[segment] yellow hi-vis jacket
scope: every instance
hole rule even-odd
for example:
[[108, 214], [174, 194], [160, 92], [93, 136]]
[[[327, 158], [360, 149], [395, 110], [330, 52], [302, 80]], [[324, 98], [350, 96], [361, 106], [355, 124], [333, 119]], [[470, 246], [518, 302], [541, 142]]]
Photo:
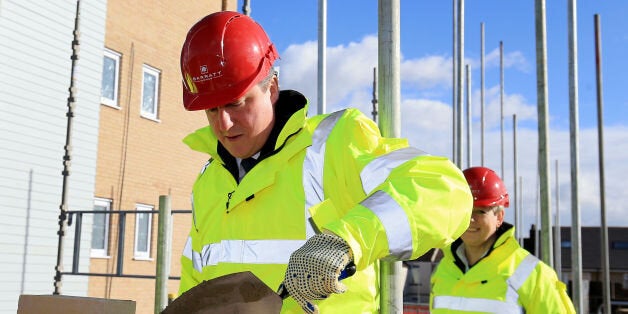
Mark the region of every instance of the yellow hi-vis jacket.
[[462, 242], [459, 238], [451, 246], [444, 250], [444, 256], [431, 278], [430, 312], [435, 314], [444, 313], [513, 313], [541, 314], [554, 313], [568, 314], [576, 311], [566, 291], [566, 286], [558, 279], [554, 270], [521, 247], [514, 236], [514, 226], [504, 223], [498, 231], [499, 236], [488, 255], [483, 258], [464, 273], [464, 263], [457, 258], [455, 252]]
[[[431, 156], [408, 146], [407, 140], [382, 137], [375, 123], [353, 108], [306, 119], [307, 100], [296, 91], [282, 91], [275, 111], [293, 111], [277, 138], [273, 154], [263, 159], [238, 182], [226, 168], [217, 149], [217, 140], [210, 127], [200, 129], [185, 138], [184, 142], [195, 150], [208, 153], [212, 158], [204, 167], [193, 187], [193, 223], [181, 260], [180, 294], [203, 281], [234, 272], [251, 271], [275, 291], [283, 280], [290, 254], [305, 243], [306, 239], [323, 229], [328, 229], [348, 242], [353, 252], [358, 272], [342, 282], [349, 288], [346, 293], [333, 295], [317, 303], [321, 313], [377, 313], [379, 306], [379, 259], [402, 260], [417, 258], [431, 248], [447, 246], [467, 228], [473, 202], [468, 186], [460, 170], [446, 158]], [[291, 297], [283, 301], [282, 313], [302, 313], [301, 309]]]

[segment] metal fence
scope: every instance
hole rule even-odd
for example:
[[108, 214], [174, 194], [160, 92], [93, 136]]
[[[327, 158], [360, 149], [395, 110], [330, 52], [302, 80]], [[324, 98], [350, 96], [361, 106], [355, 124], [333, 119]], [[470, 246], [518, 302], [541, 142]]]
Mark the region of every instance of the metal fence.
[[[74, 236], [71, 272], [60, 272], [61, 275], [69, 275], [136, 278], [151, 279], [156, 279], [155, 298], [155, 307], [156, 313], [166, 307], [168, 303], [167, 286], [168, 279], [179, 280], [181, 277], [169, 275], [170, 265], [172, 233], [172, 214], [191, 214], [192, 210], [171, 210], [170, 196], [160, 196], [159, 201], [159, 210], [86, 210], [66, 211], [68, 219], [67, 224], [70, 226], [74, 225]], [[79, 272], [79, 264], [81, 245], [81, 240], [84, 215], [105, 215], [118, 216], [117, 223], [117, 232], [116, 267], [115, 272], [111, 273]], [[158, 219], [158, 232], [156, 262], [156, 275], [130, 274], [124, 273], [125, 240], [127, 215], [148, 214], [157, 215]], [[55, 287], [60, 287], [62, 276], [55, 276]], [[65, 232], [59, 232], [59, 243], [63, 243], [63, 239]], [[58, 251], [58, 255], [63, 254], [63, 247], [59, 244]]]

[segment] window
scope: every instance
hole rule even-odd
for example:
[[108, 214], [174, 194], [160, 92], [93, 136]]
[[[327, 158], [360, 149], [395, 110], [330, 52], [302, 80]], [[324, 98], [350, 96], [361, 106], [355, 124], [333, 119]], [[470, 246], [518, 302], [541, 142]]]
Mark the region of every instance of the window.
[[[91, 257], [108, 257], [108, 248], [109, 226], [109, 214], [105, 214], [93, 213], [92, 237], [91, 252]], [[94, 211], [111, 211], [111, 200], [107, 199], [100, 199], [98, 198], [94, 200]]]
[[141, 108], [141, 115], [147, 118], [157, 120], [158, 118], [158, 104], [159, 86], [160, 72], [150, 66], [144, 65], [143, 68], [142, 93]]
[[141, 213], [141, 211], [152, 211], [153, 207], [149, 205], [145, 205], [137, 204], [135, 209], [138, 211], [136, 215], [135, 234], [135, 239], [134, 258], [139, 259], [150, 259], [151, 237], [151, 229], [152, 215], [150, 212], [146, 213]]
[[612, 241], [611, 245], [612, 249], [621, 250], [628, 250], [628, 241]]
[[101, 103], [112, 107], [119, 108], [118, 99], [119, 68], [120, 60], [120, 54], [105, 48], [104, 54], [101, 87]]
[[571, 248], [571, 241], [569, 240], [565, 240], [561, 241], [561, 248]]

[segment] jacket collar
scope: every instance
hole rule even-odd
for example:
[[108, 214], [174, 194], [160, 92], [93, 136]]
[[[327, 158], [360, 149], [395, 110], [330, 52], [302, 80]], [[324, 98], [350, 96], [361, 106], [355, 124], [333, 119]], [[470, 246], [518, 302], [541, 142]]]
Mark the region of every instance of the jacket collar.
[[[262, 148], [259, 160], [263, 159], [274, 154], [281, 149], [289, 137], [299, 131], [304, 125], [307, 113], [308, 103], [304, 95], [296, 91], [290, 90], [281, 91], [275, 107], [275, 123], [267, 141]], [[237, 170], [235, 159], [220, 143], [210, 126], [206, 126], [195, 131], [184, 138], [183, 142], [189, 146], [193, 150], [209, 154], [214, 159], [225, 165], [231, 171], [233, 167]]]
[[[510, 223], [503, 222], [501, 226], [497, 228], [496, 233], [496, 239], [494, 243], [483, 258], [490, 255], [493, 250], [498, 247], [505, 243], [509, 237], [514, 237], [514, 227]], [[456, 253], [456, 251], [460, 246], [463, 242], [461, 238], [457, 238], [451, 245], [449, 250], [444, 250], [445, 254], [453, 255], [454, 262], [461, 270], [465, 270], [464, 262], [460, 259]]]

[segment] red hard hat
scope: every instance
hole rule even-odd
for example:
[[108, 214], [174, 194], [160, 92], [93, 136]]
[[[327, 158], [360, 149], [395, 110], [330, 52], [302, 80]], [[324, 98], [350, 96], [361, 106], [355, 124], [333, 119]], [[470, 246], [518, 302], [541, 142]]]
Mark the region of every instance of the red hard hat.
[[473, 207], [488, 207], [501, 205], [505, 207], [509, 207], [509, 196], [504, 183], [494, 171], [485, 167], [472, 167], [462, 171], [469, 185], [474, 200]]
[[249, 17], [240, 13], [227, 11], [222, 11], [208, 15], [196, 23], [189, 31], [183, 46], [180, 59], [183, 82], [183, 99], [184, 107], [188, 110], [201, 110], [210, 109], [230, 103], [240, 98], [255, 84], [262, 80], [270, 72], [273, 62], [279, 57], [274, 46], [261, 26]]

